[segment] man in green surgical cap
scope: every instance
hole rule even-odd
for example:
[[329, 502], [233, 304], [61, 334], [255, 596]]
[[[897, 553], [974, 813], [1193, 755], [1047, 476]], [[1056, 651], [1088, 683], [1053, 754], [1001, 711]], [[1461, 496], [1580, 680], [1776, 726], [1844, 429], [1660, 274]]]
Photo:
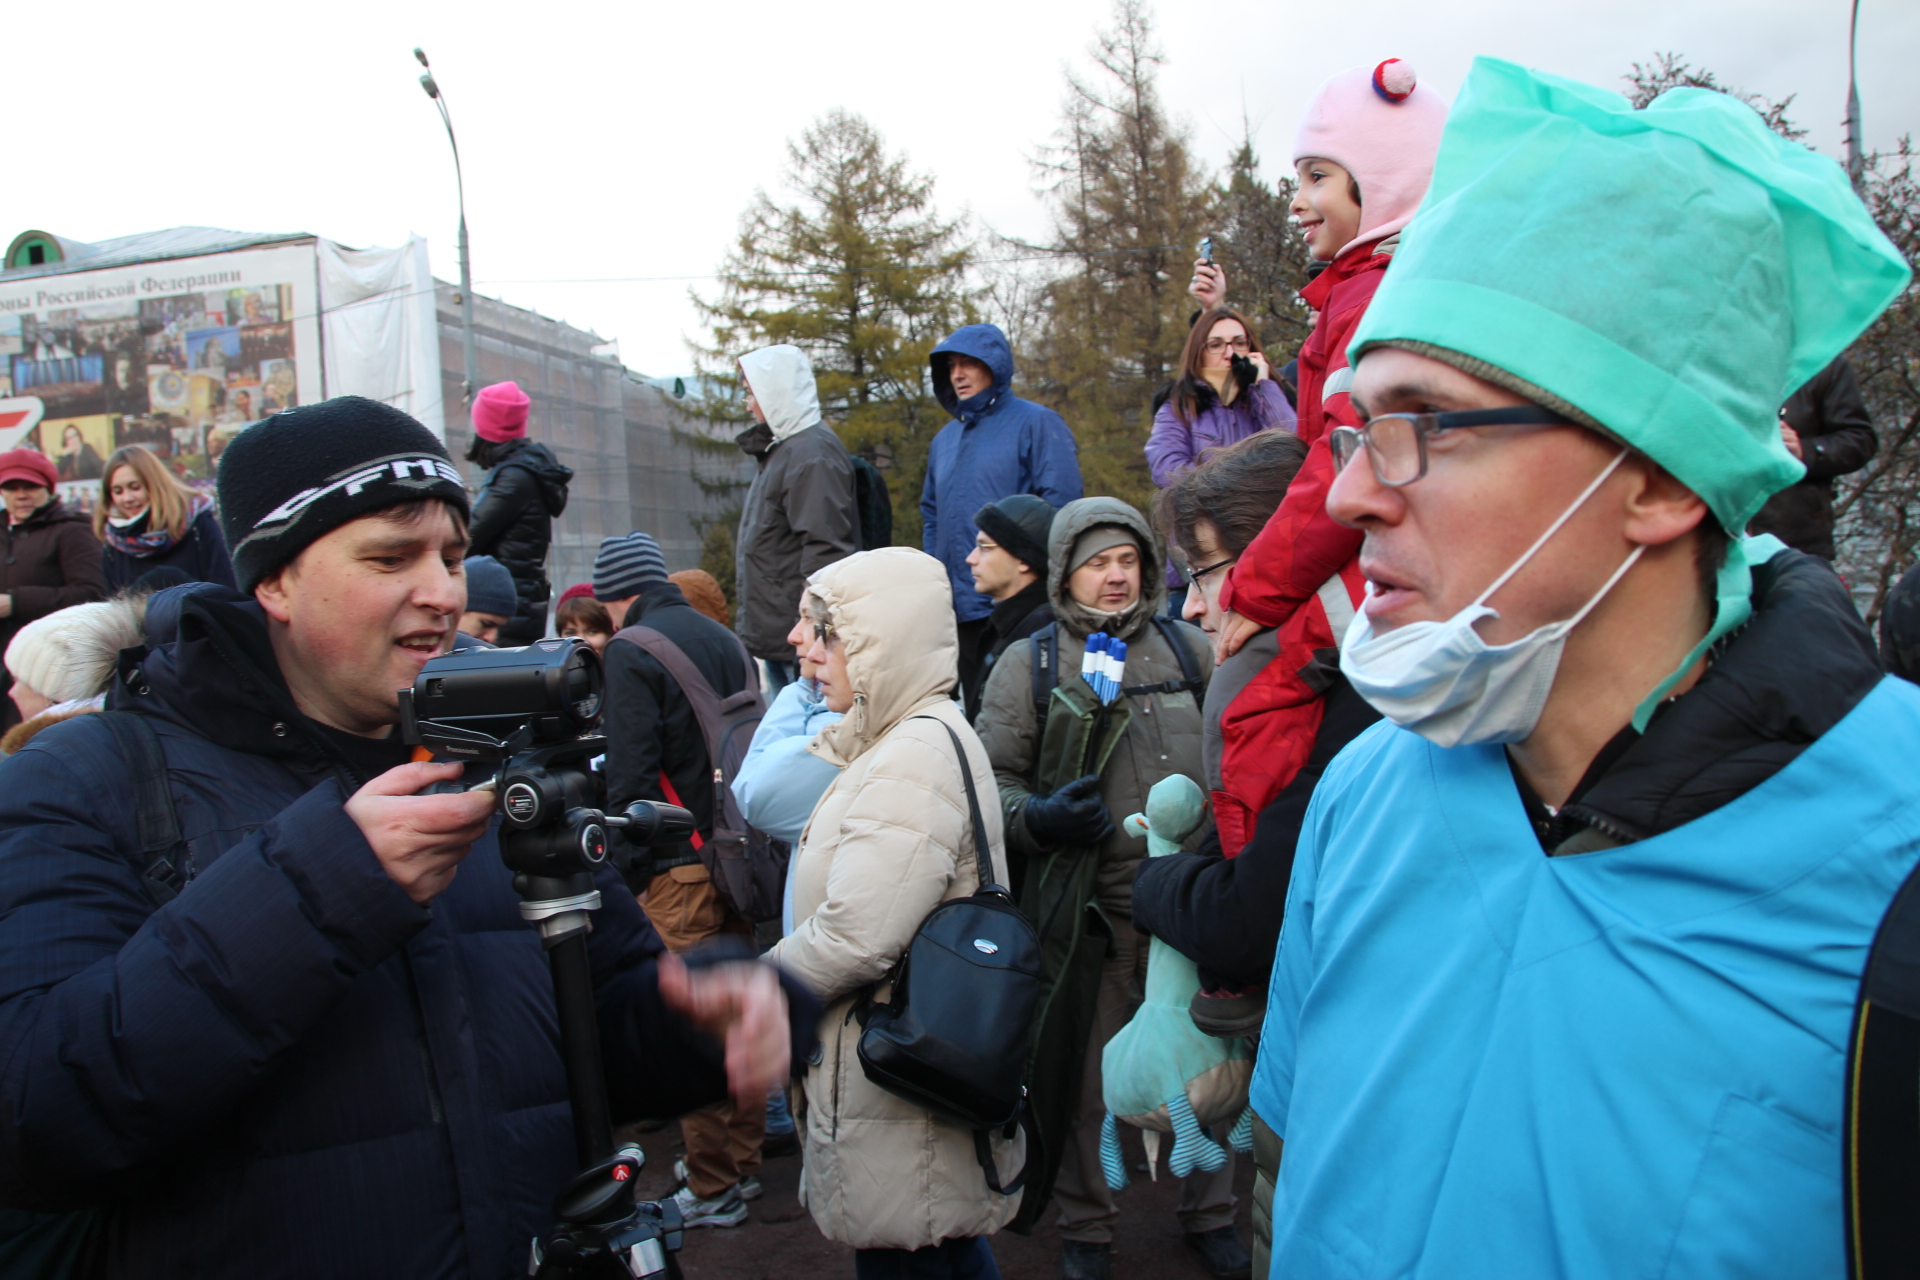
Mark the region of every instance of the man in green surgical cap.
[[1780, 441], [1775, 407], [1858, 336], [1905, 284], [1908, 272], [1829, 160], [1771, 135], [1748, 107], [1717, 93], [1680, 89], [1638, 112], [1610, 92], [1482, 58], [1455, 102], [1428, 195], [1351, 348], [1361, 428], [1337, 431], [1330, 514], [1361, 531], [1369, 596], [1345, 637], [1342, 671], [1388, 720], [1355, 741], [1323, 776], [1298, 847], [1253, 1091], [1254, 1108], [1283, 1141], [1272, 1214], [1274, 1276], [1835, 1276], [1845, 1273], [1841, 1122], [1853, 1005], [1876, 926], [1920, 857], [1920, 690], [1881, 675], [1868, 633], [1827, 563], [1738, 533], [1767, 497], [1802, 474]]

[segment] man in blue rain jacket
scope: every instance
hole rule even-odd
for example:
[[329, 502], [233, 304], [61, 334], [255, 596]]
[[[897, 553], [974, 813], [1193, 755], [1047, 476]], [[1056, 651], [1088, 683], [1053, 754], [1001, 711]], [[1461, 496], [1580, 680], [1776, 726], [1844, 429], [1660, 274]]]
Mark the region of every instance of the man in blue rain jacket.
[[1012, 389], [1014, 363], [1006, 336], [996, 325], [978, 324], [962, 327], [934, 348], [930, 356], [933, 387], [942, 406], [955, 416], [932, 441], [921, 501], [923, 550], [941, 561], [948, 573], [960, 628], [960, 653], [968, 655], [995, 602], [975, 589], [967, 558], [974, 549], [977, 530], [972, 518], [981, 507], [1018, 493], [1040, 496], [1056, 509], [1084, 495], [1075, 438], [1058, 413], [1017, 396]]

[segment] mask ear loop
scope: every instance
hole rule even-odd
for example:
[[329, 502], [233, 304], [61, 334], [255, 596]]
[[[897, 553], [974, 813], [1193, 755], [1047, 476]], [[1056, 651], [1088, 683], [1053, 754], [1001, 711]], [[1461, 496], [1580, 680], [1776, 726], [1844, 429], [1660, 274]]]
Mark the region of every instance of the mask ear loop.
[[[1624, 461], [1630, 451], [1624, 447], [1616, 456], [1589, 484], [1582, 492], [1518, 559], [1472, 602], [1469, 608], [1482, 607], [1485, 601], [1531, 560], [1536, 553], [1576, 514], [1590, 497]], [[1636, 551], [1608, 583], [1606, 590], [1610, 588], [1634, 561], [1640, 552]], [[1598, 597], [1586, 607], [1590, 609]], [[1584, 617], [1584, 608], [1579, 616]]]

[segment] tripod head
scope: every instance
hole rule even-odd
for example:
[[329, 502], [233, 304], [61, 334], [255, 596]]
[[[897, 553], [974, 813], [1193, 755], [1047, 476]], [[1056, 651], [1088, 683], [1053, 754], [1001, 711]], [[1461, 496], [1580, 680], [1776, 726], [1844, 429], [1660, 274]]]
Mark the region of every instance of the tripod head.
[[398, 691], [402, 740], [440, 755], [496, 766], [491, 782], [503, 820], [498, 845], [521, 898], [520, 912], [538, 931], [553, 973], [562, 1054], [567, 1073], [578, 1157], [585, 1169], [563, 1188], [553, 1204], [559, 1227], [533, 1242], [528, 1274], [543, 1278], [569, 1276], [678, 1277], [672, 1254], [680, 1247], [681, 1216], [673, 1202], [637, 1202], [634, 1194], [644, 1155], [635, 1145], [613, 1150], [587, 941], [593, 912], [603, 905], [594, 877], [609, 856], [609, 830], [624, 830], [630, 844], [676, 844], [694, 836], [696, 818], [685, 808], [646, 800], [633, 801], [619, 816], [604, 814], [604, 782], [590, 764], [607, 746], [598, 729], [605, 680], [597, 654], [579, 638], [546, 639], [518, 649], [468, 649], [428, 661], [411, 688]]

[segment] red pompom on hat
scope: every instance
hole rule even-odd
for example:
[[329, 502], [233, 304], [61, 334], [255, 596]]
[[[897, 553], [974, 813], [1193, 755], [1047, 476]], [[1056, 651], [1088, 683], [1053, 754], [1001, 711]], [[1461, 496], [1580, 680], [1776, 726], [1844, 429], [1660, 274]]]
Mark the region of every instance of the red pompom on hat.
[[0, 484], [10, 480], [25, 480], [52, 490], [58, 483], [58, 474], [52, 460], [34, 449], [23, 447], [0, 453]]
[[1417, 85], [1417, 76], [1413, 66], [1398, 58], [1388, 58], [1374, 68], [1371, 79], [1374, 90], [1384, 100], [1394, 103], [1403, 102], [1412, 95]]
[[591, 583], [578, 583], [566, 589], [558, 598], [555, 603], [556, 608], [572, 599], [579, 598], [594, 599]]
[[475, 432], [483, 439], [497, 443], [524, 437], [531, 400], [518, 385], [511, 381], [485, 386], [476, 396], [470, 412]]

